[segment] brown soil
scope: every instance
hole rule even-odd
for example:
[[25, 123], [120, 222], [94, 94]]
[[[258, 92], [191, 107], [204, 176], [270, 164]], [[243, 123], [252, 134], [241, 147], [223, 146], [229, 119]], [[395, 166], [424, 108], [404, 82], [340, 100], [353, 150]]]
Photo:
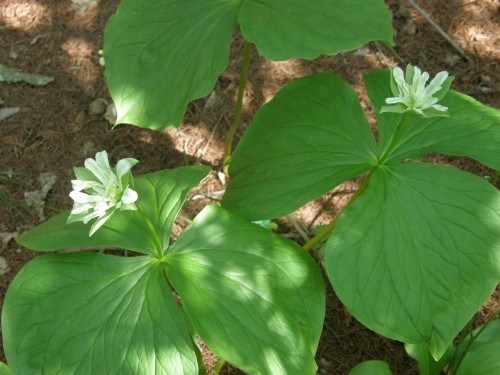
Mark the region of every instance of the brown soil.
[[[20, 113], [0, 121], [0, 199], [0, 241], [0, 254], [7, 262], [8, 270], [0, 279], [0, 303], [10, 282], [22, 266], [34, 256], [33, 252], [20, 247], [8, 234], [15, 235], [37, 224], [39, 219], [36, 209], [25, 204], [24, 193], [40, 189], [39, 174], [51, 171], [58, 178], [45, 199], [44, 214], [49, 217], [71, 205], [68, 194], [73, 166], [82, 164], [83, 160], [105, 148], [114, 160], [131, 155], [141, 161], [134, 170], [135, 174], [198, 163], [220, 168], [224, 135], [232, 118], [241, 61], [241, 38], [235, 37], [229, 67], [216, 84], [215, 92], [220, 101], [206, 109], [206, 99], [197, 100], [190, 105], [183, 125], [179, 129], [157, 132], [126, 126], [113, 129], [103, 116], [89, 113], [89, 104], [99, 97], [110, 102], [97, 52], [103, 47], [103, 28], [118, 4], [118, 0], [98, 1], [88, 7], [75, 5], [76, 0], [2, 0], [0, 8], [0, 62], [27, 72], [51, 75], [56, 80], [47, 86], [36, 87], [23, 83], [10, 84], [0, 83], [0, 97], [5, 107], [20, 107]], [[408, 3], [396, 0], [388, 0], [388, 4], [394, 16], [395, 50], [404, 64], [411, 62], [434, 74], [444, 69], [456, 77], [453, 87], [493, 107], [500, 108], [500, 6], [499, 0], [421, 0], [417, 1], [465, 52], [466, 59], [453, 47]], [[245, 96], [243, 122], [246, 127], [257, 109], [272, 97], [282, 85], [296, 77], [320, 71], [335, 71], [353, 84], [362, 97], [365, 108], [371, 110], [361, 83], [362, 74], [399, 62], [396, 56], [380, 43], [371, 43], [356, 51], [310, 61], [294, 60], [282, 62], [267, 61], [253, 48], [248, 87]], [[317, 356], [320, 374], [347, 374], [352, 367], [363, 360], [382, 359], [388, 361], [394, 374], [417, 374], [415, 363], [405, 354], [402, 344], [381, 337], [366, 329], [350, 316], [329, 287], [325, 325]], [[329, 221], [342, 207], [356, 188], [356, 181], [350, 181], [295, 213], [293, 217], [279, 220], [283, 234], [303, 242], [298, 226], [308, 236], [312, 227]], [[488, 169], [468, 159], [431, 155], [433, 161], [451, 164], [482, 176], [493, 174]], [[215, 197], [225, 188], [214, 172], [203, 183], [202, 192]], [[498, 291], [474, 318], [478, 323], [500, 307], [500, 295]], [[197, 201], [188, 204], [184, 214], [192, 216], [207, 202]], [[227, 364], [223, 370], [223, 374], [240, 374]], [[210, 367], [215, 358], [207, 352], [205, 358]], [[182, 229], [179, 223], [176, 234]], [[5, 361], [2, 350], [0, 358]]]

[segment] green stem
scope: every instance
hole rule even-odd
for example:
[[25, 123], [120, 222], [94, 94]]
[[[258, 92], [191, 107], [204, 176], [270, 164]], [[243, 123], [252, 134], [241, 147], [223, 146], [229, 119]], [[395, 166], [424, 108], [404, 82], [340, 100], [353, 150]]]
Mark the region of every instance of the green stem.
[[[326, 238], [336, 227], [337, 219], [344, 210], [348, 207], [361, 195], [368, 185], [371, 175], [371, 173], [364, 181], [356, 193], [352, 197], [351, 199], [341, 212], [335, 218], [329, 225], [324, 228], [303, 246], [306, 251], [310, 251], [314, 246]], [[396, 131], [389, 145], [379, 160], [379, 165], [383, 165], [405, 133], [410, 123], [412, 116], [408, 111], [404, 116]]]
[[225, 360], [221, 358], [219, 358], [213, 370], [215, 373], [216, 374], [218, 375], [222, 369], [225, 363]]
[[237, 99], [235, 113], [232, 123], [228, 132], [225, 139], [225, 143], [223, 161], [223, 169], [226, 173], [228, 167], [231, 156], [231, 150], [234, 137], [235, 134], [240, 122], [242, 110], [244, 92], [247, 80], [247, 77], [250, 59], [250, 49], [251, 45], [249, 41], [244, 40], [243, 53], [243, 59], [237, 96]]
[[383, 165], [392, 152], [407, 130], [411, 120], [413, 114], [406, 112], [393, 137], [388, 147], [384, 152], [379, 161], [379, 165]]
[[140, 207], [137, 207], [137, 211], [141, 216], [150, 230], [153, 235], [156, 247], [157, 255], [159, 259], [163, 257], [163, 248], [159, 237], [156, 230], [155, 230], [154, 226], [147, 215], [145, 213]]
[[302, 247], [307, 251], [310, 251], [314, 246], [323, 240], [335, 229], [338, 218], [344, 210], [348, 208], [353, 202], [357, 200], [367, 187], [371, 176], [371, 174], [369, 174], [356, 192], [351, 198], [347, 205], [344, 208], [333, 220], [329, 225], [325, 227]]

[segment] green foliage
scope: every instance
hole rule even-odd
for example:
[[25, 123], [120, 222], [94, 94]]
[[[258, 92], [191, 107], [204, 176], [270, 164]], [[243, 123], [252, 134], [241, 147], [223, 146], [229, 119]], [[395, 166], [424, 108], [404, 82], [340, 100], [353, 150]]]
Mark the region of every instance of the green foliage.
[[[425, 343], [434, 358], [440, 359], [450, 342], [486, 299], [500, 279], [500, 193], [484, 180], [453, 168], [420, 163], [416, 159], [431, 151], [470, 156], [492, 167], [499, 168], [500, 113], [456, 92], [450, 92], [442, 101], [449, 109], [450, 117], [420, 118], [413, 114], [379, 113], [379, 145], [375, 143], [351, 89], [339, 79], [329, 73], [296, 80], [283, 89], [274, 99], [260, 110], [236, 149], [229, 169], [231, 180], [222, 205], [252, 220], [266, 219], [286, 214], [335, 187], [344, 180], [368, 172], [364, 189], [340, 216], [326, 246], [325, 265], [331, 282], [341, 300], [364, 325], [388, 337], [415, 344]], [[385, 98], [391, 95], [388, 72], [377, 72], [365, 78], [374, 107], [379, 110]]]
[[[396, 144], [394, 149], [387, 159], [387, 163], [393, 162], [398, 163], [408, 159], [418, 159], [430, 152], [438, 152], [458, 156], [468, 156], [494, 169], [500, 170], [500, 159], [498, 155], [498, 146], [500, 142], [500, 111], [483, 105], [469, 96], [451, 90], [448, 95], [444, 97], [440, 103], [448, 107], [449, 117], [435, 117], [431, 119], [412, 117], [407, 131]], [[378, 71], [365, 76], [365, 83], [371, 100], [377, 113], [383, 105], [385, 98], [391, 95], [390, 87], [387, 83], [390, 75], [385, 71]], [[379, 140], [378, 145], [378, 152], [380, 156], [386, 151], [401, 120], [401, 115], [389, 113], [377, 114]]]
[[[500, 369], [500, 358], [498, 354], [500, 350], [500, 320], [496, 320], [487, 322], [473, 331], [461, 341], [458, 347], [454, 348], [452, 344], [449, 345], [444, 356], [438, 361], [434, 360], [427, 345], [423, 344], [405, 344], [405, 348], [408, 354], [418, 362], [418, 371], [419, 375], [437, 375], [443, 373], [451, 375], [490, 375], [499, 373]], [[364, 361], [350, 371], [348, 375], [390, 375], [392, 374], [387, 363], [383, 361]]]
[[[461, 94], [448, 90], [452, 79], [443, 71], [426, 87], [428, 75], [410, 65], [405, 81], [399, 68], [394, 69], [391, 82], [389, 72], [375, 72], [364, 78], [378, 121], [377, 142], [352, 87], [330, 72], [292, 81], [258, 112], [231, 159], [225, 151], [224, 168], [229, 159], [230, 183], [220, 206], [207, 206], [171, 246], [172, 227], [190, 189], [208, 174], [208, 167], [187, 167], [147, 174], [135, 179], [134, 191], [126, 195], [129, 180], [117, 185], [107, 177], [73, 214], [78, 219], [98, 218], [96, 233], [89, 237], [89, 225], [78, 222], [67, 224], [69, 212], [62, 213], [21, 236], [18, 243], [29, 248], [52, 253], [35, 258], [20, 271], [7, 292], [2, 317], [5, 352], [14, 373], [39, 374], [98, 373], [197, 374], [204, 371], [196, 341], [199, 335], [214, 353], [251, 374], [313, 374], [317, 369], [314, 359], [324, 319], [325, 295], [322, 273], [303, 248], [249, 221], [264, 221], [287, 214], [351, 178], [363, 177], [365, 182], [341, 215], [323, 230], [319, 243], [334, 228], [325, 245], [325, 268], [337, 295], [359, 321], [382, 335], [405, 342], [408, 353], [418, 361], [420, 374], [435, 375], [449, 362], [455, 374], [488, 374], [498, 370], [499, 324], [492, 323], [471, 334], [452, 354], [452, 340], [500, 281], [500, 192], [486, 181], [454, 168], [423, 163], [418, 160], [431, 151], [470, 157], [499, 170], [500, 112]], [[245, 64], [251, 42], [267, 59], [307, 58], [353, 49], [374, 38], [391, 44], [391, 18], [382, 0], [364, 0], [361, 5], [349, 0], [320, 0], [313, 2], [294, 0], [124, 0], [105, 30], [106, 79], [118, 113], [118, 121], [156, 130], [180, 125], [189, 102], [209, 94], [228, 62], [231, 40], [239, 27], [245, 43]], [[57, 254], [56, 250], [115, 247], [136, 252], [131, 258], [89, 252]], [[383, 361], [367, 361], [354, 368], [349, 374], [390, 374], [389, 366]], [[81, 168], [76, 170], [80, 185], [96, 179]], [[242, 98], [246, 72], [244, 68], [238, 95]], [[230, 150], [232, 138], [228, 137], [225, 147]], [[128, 158], [128, 168], [137, 161]]]
[[353, 315], [369, 328], [387, 337], [410, 343], [427, 343], [434, 358], [439, 359], [455, 336], [490, 295], [500, 279], [500, 211], [500, 193], [488, 183], [477, 177], [449, 167], [412, 163], [404, 163], [374, 170], [367, 189], [340, 217], [326, 247], [325, 262], [328, 275], [337, 294]]
[[[462, 341], [458, 347], [451, 363], [451, 368], [454, 370], [453, 375], [488, 375], [500, 373], [500, 341], [500, 320], [494, 320], [478, 328], [465, 338]], [[460, 363], [458, 361], [463, 354], [463, 359]]]
[[[200, 335], [212, 350], [239, 367], [258, 373], [288, 374], [295, 373], [314, 373], [316, 366], [314, 360], [324, 317], [324, 287], [321, 274], [317, 266], [302, 249], [288, 241], [219, 207], [210, 206], [200, 213], [172, 247], [167, 247], [173, 223], [189, 189], [195, 186], [209, 171], [204, 167], [188, 167], [149, 174], [136, 178], [134, 188], [138, 191], [137, 211], [118, 211], [90, 238], [88, 234], [89, 224], [77, 223], [66, 224], [67, 212], [50, 220], [21, 237], [20, 242], [25, 246], [49, 252], [69, 246], [116, 246], [144, 254], [130, 258], [93, 253], [48, 254], [35, 258], [18, 273], [7, 293], [2, 315], [2, 326], [6, 356], [14, 373], [38, 374], [99, 373], [105, 368], [107, 373], [138, 374], [198, 374], [199, 368], [194, 335]], [[182, 308], [176, 300], [177, 293], [182, 302]]]
[[234, 215], [216, 206], [207, 206], [172, 247], [166, 260], [167, 275], [173, 286], [183, 298], [184, 308], [196, 330], [215, 353], [250, 374], [313, 374], [317, 368], [314, 359], [324, 319], [324, 285], [322, 277], [311, 257], [297, 245], [272, 234], [267, 230]]
[[147, 256], [127, 258], [93, 253], [75, 253], [71, 254], [52, 254], [38, 257], [29, 263], [18, 273], [7, 294], [2, 320], [6, 356], [14, 373], [44, 374], [99, 373], [105, 368], [107, 373], [135, 374], [140, 373], [163, 374], [197, 374], [197, 363], [184, 317], [175, 300], [164, 277], [161, 263]]
[[377, 161], [375, 141], [362, 109], [352, 88], [332, 73], [325, 73], [296, 80], [286, 86], [266, 105], [257, 114], [234, 152], [229, 169], [231, 180], [222, 201], [223, 206], [240, 214], [251, 220], [270, 219], [288, 214], [309, 201], [327, 192], [333, 187], [350, 178], [358, 176], [375, 165]]
[[[139, 195], [148, 198], [139, 200], [136, 204], [140, 211], [124, 211], [117, 215], [113, 215], [105, 225], [90, 238], [87, 226], [77, 222], [65, 225], [70, 212], [65, 212], [43, 223], [30, 231], [23, 234], [18, 240], [20, 244], [28, 248], [39, 251], [54, 251], [63, 249], [74, 248], [118, 247], [144, 254], [154, 255], [167, 250], [170, 233], [176, 217], [190, 189], [197, 185], [209, 172], [209, 167], [185, 167], [172, 170], [166, 170], [142, 176], [135, 179], [135, 188]], [[146, 222], [139, 212], [143, 213], [150, 219]], [[52, 235], [57, 232], [57, 236]]]
[[453, 352], [453, 347], [451, 343], [445, 353], [437, 362], [430, 353], [428, 345], [424, 343], [418, 344], [412, 344], [406, 343], [405, 348], [406, 352], [414, 359], [418, 362], [418, 371], [419, 375], [439, 375], [443, 369], [449, 362], [452, 356]]
[[0, 375], [11, 375], [11, 373], [12, 373], [10, 369], [5, 363], [1, 362], [0, 363]]
[[334, 54], [340, 51], [355, 49], [367, 42], [376, 39], [389, 43], [393, 40], [390, 15], [382, 0], [365, 0], [362, 5], [354, 4], [349, 0], [319, 0], [311, 3], [295, 0], [273, 0], [265, 2], [258, 0], [174, 0], [166, 2], [161, 0], [123, 0], [106, 27], [104, 54], [106, 61], [106, 77], [109, 89], [117, 108], [118, 118], [116, 123], [127, 123], [147, 128], [158, 129], [179, 126], [189, 101], [208, 95], [213, 88], [218, 77], [227, 66], [232, 37], [239, 25], [245, 39], [255, 44], [264, 56], [273, 60], [283, 60], [294, 57], [301, 58], [314, 58], [322, 54]]

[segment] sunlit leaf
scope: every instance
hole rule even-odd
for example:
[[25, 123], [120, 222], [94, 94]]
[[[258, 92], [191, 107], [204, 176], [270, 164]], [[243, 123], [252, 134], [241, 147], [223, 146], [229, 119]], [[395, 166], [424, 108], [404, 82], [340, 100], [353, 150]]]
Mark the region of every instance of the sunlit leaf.
[[[418, 159], [428, 152], [439, 152], [457, 156], [469, 156], [494, 169], [500, 170], [499, 146], [500, 142], [500, 110], [488, 107], [465, 95], [451, 90], [446, 97], [439, 103], [449, 108], [449, 117], [436, 117], [427, 119], [415, 116], [411, 122], [407, 132], [397, 144], [387, 162], [399, 162], [407, 158]], [[387, 97], [392, 96], [389, 83], [390, 76], [388, 72], [379, 71], [364, 77], [370, 98], [378, 112]], [[380, 152], [384, 151], [388, 146], [401, 118], [399, 114], [383, 113], [377, 115], [380, 146]]]
[[127, 258], [91, 253], [49, 254], [35, 258], [22, 269], [9, 287], [2, 313], [2, 329], [6, 357], [14, 374], [139, 374], [181, 374], [198, 375], [198, 370], [196, 358], [183, 314], [179, 308], [163, 275], [163, 267], [155, 260], [146, 256]]
[[500, 279], [500, 192], [482, 179], [450, 167], [407, 163], [401, 165], [375, 169], [366, 190], [339, 218], [336, 229], [327, 243], [325, 259], [327, 273], [338, 296], [356, 318], [369, 328], [387, 337], [410, 343], [427, 343], [434, 358], [439, 359], [445, 352], [449, 344], [489, 296]]
[[317, 266], [306, 252], [291, 241], [286, 240], [259, 226], [251, 223], [216, 206], [209, 206], [204, 209], [167, 253], [166, 275], [182, 298], [184, 308], [196, 330], [212, 351], [249, 374], [314, 374], [316, 369], [314, 358], [321, 333], [324, 317], [325, 302], [323, 278]]
[[179, 126], [190, 101], [208, 95], [213, 89], [217, 79], [227, 66], [233, 34], [240, 23], [243, 37], [254, 43], [266, 58], [281, 60], [295, 57], [314, 58], [322, 54], [334, 54], [340, 51], [356, 49], [370, 40], [381, 40], [390, 45], [392, 38], [391, 15], [382, 0], [364, 0], [361, 4], [346, 0], [318, 0], [311, 2], [296, 0], [244, 0], [122, 0], [117, 12], [110, 20], [105, 31], [104, 55], [106, 60], [106, 78], [111, 95], [116, 105], [118, 117], [117, 123], [127, 123], [151, 129], [160, 129]]

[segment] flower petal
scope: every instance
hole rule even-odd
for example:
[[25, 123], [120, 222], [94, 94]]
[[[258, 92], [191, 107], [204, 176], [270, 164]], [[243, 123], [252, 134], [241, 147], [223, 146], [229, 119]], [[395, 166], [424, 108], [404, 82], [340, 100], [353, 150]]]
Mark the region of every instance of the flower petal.
[[437, 92], [441, 89], [442, 85], [446, 80], [448, 77], [448, 73], [447, 71], [443, 71], [438, 73], [430, 83], [427, 89], [428, 94], [432, 95], [433, 94]]
[[138, 160], [131, 158], [127, 158], [119, 160], [116, 166], [116, 173], [119, 179], [120, 178], [124, 176], [124, 175], [130, 171], [132, 167], [136, 165], [138, 162]]
[[106, 215], [102, 216], [92, 225], [89, 233], [89, 237], [93, 235], [96, 231], [104, 225], [107, 220], [111, 217], [114, 212], [114, 210], [110, 210]]
[[134, 203], [138, 198], [138, 196], [137, 192], [132, 189], [128, 188], [126, 188], [122, 196], [121, 202], [128, 204]]

